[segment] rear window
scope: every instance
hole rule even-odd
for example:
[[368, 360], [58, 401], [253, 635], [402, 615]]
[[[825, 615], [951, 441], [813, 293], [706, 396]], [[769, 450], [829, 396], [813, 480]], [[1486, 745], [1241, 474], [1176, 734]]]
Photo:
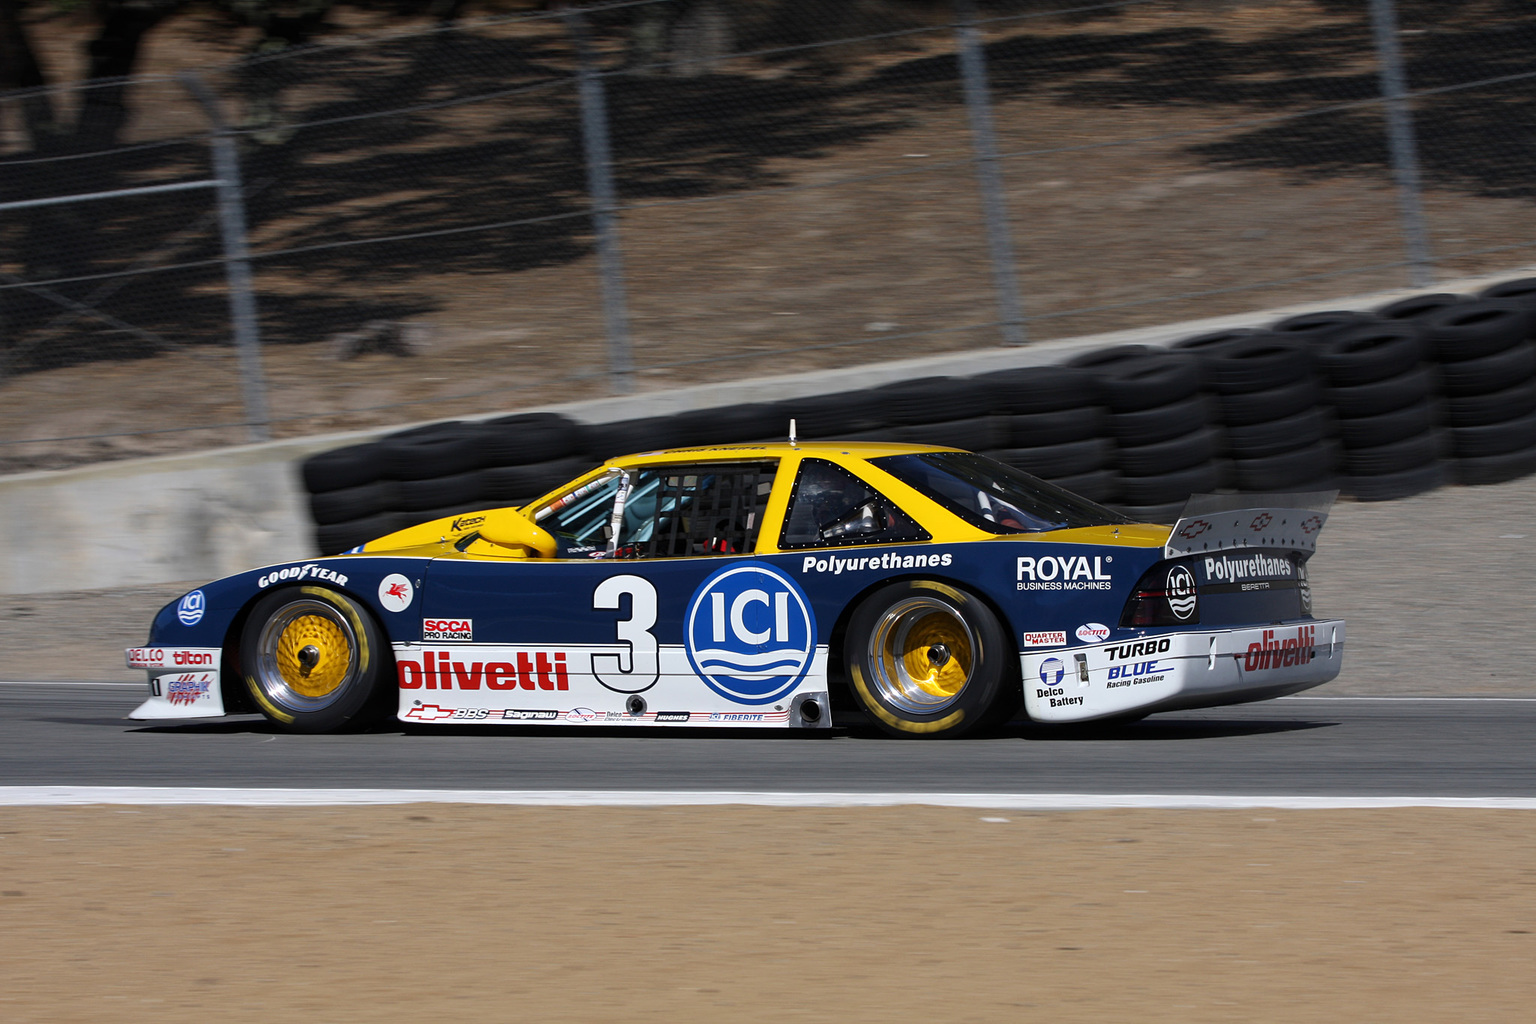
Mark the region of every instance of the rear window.
[[1060, 529], [1132, 523], [1131, 519], [1034, 476], [979, 455], [961, 452], [934, 452], [873, 458], [869, 462], [934, 500], [970, 524], [989, 532], [1000, 534], [1041, 532]]

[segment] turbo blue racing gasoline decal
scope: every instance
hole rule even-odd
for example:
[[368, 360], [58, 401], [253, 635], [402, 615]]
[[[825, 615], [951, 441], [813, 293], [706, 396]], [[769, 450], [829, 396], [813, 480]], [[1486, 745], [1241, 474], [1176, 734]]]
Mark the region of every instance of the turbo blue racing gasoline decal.
[[805, 594], [794, 581], [766, 563], [748, 562], [727, 567], [706, 578], [691, 599], [684, 618], [686, 653], [694, 670], [714, 692], [740, 703], [766, 704], [789, 694], [808, 672], [816, 649], [815, 623]]

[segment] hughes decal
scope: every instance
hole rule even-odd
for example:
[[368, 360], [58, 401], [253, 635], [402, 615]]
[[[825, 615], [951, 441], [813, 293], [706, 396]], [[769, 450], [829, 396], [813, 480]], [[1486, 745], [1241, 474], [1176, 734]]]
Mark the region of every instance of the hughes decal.
[[1236, 557], [1224, 555], [1204, 558], [1205, 577], [1208, 582], [1237, 582], [1259, 578], [1274, 577], [1294, 578], [1296, 574], [1295, 564], [1287, 558], [1270, 556], [1262, 554]]
[[1113, 587], [1112, 574], [1105, 569], [1105, 564], [1112, 561], [1113, 556], [1048, 556], [1039, 557], [1017, 557], [1016, 578], [1017, 590], [1109, 590]]
[[1315, 657], [1315, 626], [1298, 626], [1294, 637], [1276, 638], [1276, 630], [1264, 629], [1261, 641], [1250, 644], [1242, 657], [1244, 671], [1251, 672], [1309, 664]]
[[517, 652], [514, 662], [453, 662], [449, 652], [425, 651], [419, 661], [397, 657], [397, 671], [400, 689], [473, 690], [510, 690], [514, 689], [555, 691], [569, 690], [566, 653]]
[[299, 566], [292, 566], [266, 573], [259, 577], [257, 581], [258, 588], [264, 588], [278, 582], [310, 579], [335, 583], [342, 586], [347, 585], [348, 577], [331, 569], [312, 563], [307, 563]]
[[946, 567], [952, 564], [951, 553], [935, 554], [905, 554], [894, 552], [887, 552], [880, 555], [849, 557], [830, 556], [825, 558], [804, 556], [801, 573], [810, 572], [840, 574], [845, 571], [853, 571], [869, 569], [897, 569]]
[[471, 619], [424, 619], [422, 637], [423, 641], [443, 641], [456, 640], [469, 641], [473, 640], [473, 625]]

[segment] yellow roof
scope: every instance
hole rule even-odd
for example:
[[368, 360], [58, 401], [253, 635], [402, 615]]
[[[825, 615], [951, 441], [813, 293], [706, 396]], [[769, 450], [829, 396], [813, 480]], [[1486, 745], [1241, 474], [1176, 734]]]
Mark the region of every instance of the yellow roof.
[[747, 458], [778, 458], [798, 454], [835, 453], [863, 459], [868, 459], [889, 455], [962, 450], [950, 447], [896, 442], [880, 442], [862, 440], [849, 442], [829, 441], [804, 441], [793, 443], [786, 441], [661, 449], [611, 458], [604, 465], [621, 463], [631, 465], [673, 461], [682, 455], [707, 460], [729, 460]]

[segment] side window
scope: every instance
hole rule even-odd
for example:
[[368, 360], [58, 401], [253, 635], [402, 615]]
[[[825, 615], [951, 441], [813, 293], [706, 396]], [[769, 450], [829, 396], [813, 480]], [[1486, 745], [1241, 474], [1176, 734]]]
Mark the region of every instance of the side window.
[[892, 502], [850, 472], [828, 461], [808, 458], [802, 461], [786, 516], [779, 546], [784, 549], [926, 540], [931, 537]]
[[[754, 550], [778, 464], [774, 462], [647, 466], [629, 471], [630, 484], [614, 554], [616, 558], [676, 557], [749, 552]], [[611, 536], [612, 517], [622, 475], [615, 471], [559, 499], [537, 515], [538, 523], [557, 537], [562, 557], [600, 557], [606, 554]]]

